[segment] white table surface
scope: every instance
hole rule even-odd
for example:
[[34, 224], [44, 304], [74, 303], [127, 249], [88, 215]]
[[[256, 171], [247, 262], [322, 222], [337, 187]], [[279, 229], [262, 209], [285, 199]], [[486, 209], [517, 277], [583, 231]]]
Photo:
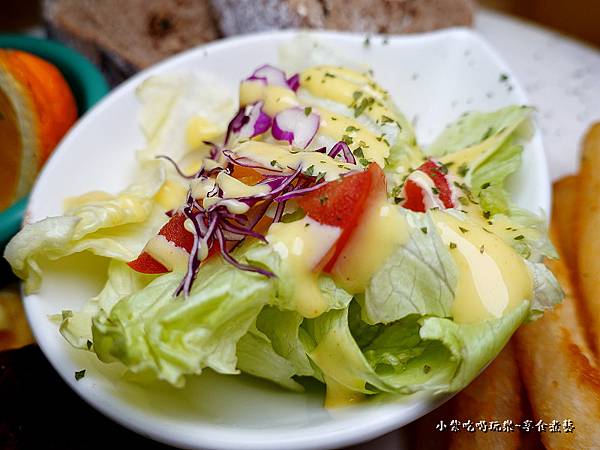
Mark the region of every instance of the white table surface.
[[482, 10], [477, 16], [475, 28], [494, 46], [513, 69], [530, 97], [531, 104], [538, 109], [538, 122], [543, 134], [544, 143], [552, 179], [575, 172], [578, 166], [580, 142], [587, 128], [593, 123], [600, 120], [600, 51], [592, 47], [553, 31], [507, 16]]

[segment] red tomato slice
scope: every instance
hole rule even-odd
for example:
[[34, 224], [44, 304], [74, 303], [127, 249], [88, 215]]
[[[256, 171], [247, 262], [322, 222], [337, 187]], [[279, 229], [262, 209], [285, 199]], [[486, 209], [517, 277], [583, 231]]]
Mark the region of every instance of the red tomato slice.
[[[445, 174], [442, 170], [439, 164], [432, 160], [428, 160], [416, 169], [426, 174], [433, 182], [438, 191], [438, 196], [442, 203], [447, 208], [455, 207], [452, 201], [452, 191]], [[424, 194], [422, 188], [409, 178], [405, 183], [404, 187], [405, 201], [402, 207], [418, 212], [425, 212]]]
[[450, 208], [454, 207], [452, 200], [452, 192], [446, 176], [442, 170], [440, 165], [432, 160], [428, 160], [417, 169], [420, 170], [429, 176], [433, 181], [439, 192], [438, 196], [446, 208]]
[[[186, 230], [184, 226], [185, 218], [183, 214], [177, 214], [172, 217], [161, 229], [158, 234], [163, 236], [169, 241], [173, 243], [177, 246], [190, 252], [193, 246], [194, 239], [193, 234]], [[151, 255], [144, 251], [134, 260], [127, 263], [131, 268], [141, 273], [154, 274], [167, 273], [168, 269], [155, 259]], [[253, 169], [235, 165], [232, 175], [239, 180], [247, 184], [252, 185], [261, 181], [265, 177]], [[217, 253], [217, 248], [213, 245], [209, 252], [209, 257]]]
[[[158, 234], [163, 236], [169, 241], [177, 246], [190, 252], [193, 246], [194, 238], [193, 234], [186, 230], [184, 226], [185, 218], [184, 214], [176, 214], [161, 228]], [[131, 268], [141, 273], [154, 274], [167, 273], [168, 269], [155, 259], [151, 255], [144, 251], [134, 260], [127, 263]]]
[[425, 206], [423, 194], [421, 187], [411, 180], [407, 179], [404, 185], [404, 190], [405, 200], [402, 206], [407, 209], [418, 212], [425, 212]]
[[160, 274], [170, 271], [148, 253], [144, 251], [134, 260], [127, 263], [129, 267], [138, 272], [148, 274]]
[[377, 201], [386, 195], [386, 185], [384, 173], [377, 164], [371, 163], [367, 170], [359, 173], [348, 175], [340, 179], [329, 183], [317, 190], [309, 193], [299, 198], [298, 203], [308, 216], [320, 223], [341, 228], [342, 232], [335, 244], [335, 251], [328, 252], [329, 259], [324, 264], [324, 271], [330, 271], [354, 230], [359, 223], [362, 216], [372, 202]]

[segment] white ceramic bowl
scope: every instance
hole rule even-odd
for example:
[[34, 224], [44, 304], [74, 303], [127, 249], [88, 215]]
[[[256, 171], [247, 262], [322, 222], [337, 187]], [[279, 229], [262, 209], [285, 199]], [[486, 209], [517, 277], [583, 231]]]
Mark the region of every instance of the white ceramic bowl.
[[[106, 265], [87, 256], [73, 256], [51, 266], [46, 275], [40, 292], [25, 299], [27, 315], [41, 349], [66, 382], [84, 399], [100, 411], [125, 426], [154, 439], [185, 448], [298, 449], [338, 447], [370, 439], [411, 422], [437, 405], [440, 399], [418, 397], [401, 401], [383, 401], [330, 412], [322, 408], [322, 392], [317, 390], [302, 394], [286, 392], [271, 384], [244, 376], [222, 376], [209, 372], [191, 379], [185, 389], [179, 390], [162, 385], [147, 389], [121, 379], [118, 365], [102, 365], [92, 354], [71, 349], [46, 316], [67, 309], [76, 309], [100, 289]], [[134, 163], [134, 150], [144, 145], [137, 123], [138, 106], [134, 94], [135, 87], [148, 76], [178, 70], [203, 69], [214, 72], [235, 92], [240, 79], [261, 63], [277, 63], [278, 45], [294, 36], [295, 32], [273, 32], [227, 39], [183, 53], [141, 73], [118, 88], [83, 118], [62, 143], [45, 167], [31, 195], [28, 219], [33, 221], [60, 214], [64, 197], [96, 189], [115, 191], [125, 186]], [[469, 30], [455, 29], [420, 35], [371, 39], [368, 47], [364, 46], [365, 35], [323, 32], [313, 33], [315, 37], [372, 66], [378, 80], [389, 90], [401, 109], [415, 121], [419, 141], [426, 144], [448, 123], [467, 110], [492, 110], [506, 105], [528, 103], [523, 91], [506, 66], [481, 38]], [[549, 181], [540, 137], [537, 133], [525, 149], [522, 170], [510, 180], [513, 197], [518, 204], [533, 210], [549, 209]], [[86, 378], [75, 382], [74, 371], [87, 368]], [[501, 74], [508, 74], [509, 81], [501, 81]]]

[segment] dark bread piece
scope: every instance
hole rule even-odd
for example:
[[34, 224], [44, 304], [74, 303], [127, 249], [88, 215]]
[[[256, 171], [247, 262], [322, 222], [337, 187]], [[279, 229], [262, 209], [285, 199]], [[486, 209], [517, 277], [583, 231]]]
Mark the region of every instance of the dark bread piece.
[[211, 0], [218, 21], [219, 27], [223, 35], [228, 36], [274, 29], [299, 28], [325, 28], [323, 2], [318, 0]]
[[137, 71], [180, 51], [220, 37], [272, 29], [293, 28], [313, 28], [389, 34], [419, 32], [452, 26], [463, 26], [472, 24], [474, 9], [473, 0], [44, 0], [44, 17], [50, 37], [60, 40], [82, 52], [101, 68], [113, 86]]
[[44, 17], [50, 37], [60, 40], [82, 52], [103, 69], [112, 84], [118, 83], [138, 70], [149, 66], [168, 56], [199, 44], [213, 40], [220, 37], [209, 0], [44, 0]]
[[226, 36], [272, 29], [289, 28], [319, 28], [360, 32], [389, 34], [422, 32], [452, 26], [467, 26], [472, 24], [475, 6], [473, 0], [211, 0], [222, 32]]

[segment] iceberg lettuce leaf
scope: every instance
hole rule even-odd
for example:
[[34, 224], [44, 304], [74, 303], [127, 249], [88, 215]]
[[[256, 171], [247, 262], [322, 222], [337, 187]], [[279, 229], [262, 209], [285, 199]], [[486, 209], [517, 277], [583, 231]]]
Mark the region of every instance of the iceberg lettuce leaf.
[[[521, 125], [527, 120], [533, 111], [531, 107], [514, 105], [490, 112], [472, 112], [466, 113], [453, 123], [448, 126], [425, 150], [428, 155], [435, 157], [440, 157], [480, 145], [485, 143], [485, 149], [495, 150]], [[481, 154], [489, 154], [489, 151], [485, 151]]]
[[60, 321], [59, 331], [70, 344], [77, 348], [91, 350], [93, 338], [92, 333], [92, 319], [100, 310], [108, 314], [116, 303], [122, 299], [144, 288], [156, 276], [139, 273], [133, 270], [123, 262], [113, 259], [109, 263], [106, 283], [98, 295], [87, 301], [82, 309], [78, 311], [72, 311], [67, 315], [61, 315], [57, 317]]
[[141, 174], [137, 181], [119, 194], [93, 193], [67, 200], [67, 213], [63, 216], [49, 217], [38, 222], [25, 225], [6, 246], [4, 256], [12, 267], [15, 274], [25, 281], [25, 291], [31, 293], [38, 289], [41, 283], [42, 269], [39, 262], [45, 258], [52, 260], [87, 250], [97, 255], [124, 261], [130, 261], [138, 256], [150, 238], [156, 234], [168, 218], [152, 199], [164, 181], [163, 170], [154, 164], [153, 168]]
[[408, 394], [421, 390], [427, 390], [435, 393], [454, 392], [461, 389], [474, 379], [501, 350], [521, 323], [525, 320], [529, 312], [529, 302], [524, 300], [521, 304], [501, 318], [474, 324], [459, 324], [447, 318], [410, 316], [394, 323], [379, 328], [377, 335], [363, 350], [366, 358], [375, 372], [385, 384], [392, 387], [394, 392]]
[[303, 320], [301, 315], [293, 311], [282, 311], [275, 307], [266, 306], [257, 317], [256, 328], [266, 335], [270, 341], [275, 352], [290, 362], [294, 368], [295, 374], [303, 376], [316, 376], [315, 371], [306, 353], [306, 350], [300, 338], [301, 331], [300, 326]]
[[[277, 292], [274, 305], [283, 310], [297, 311], [298, 307], [296, 303], [297, 299], [295, 293], [299, 290], [303, 289], [303, 280], [299, 280], [294, 276], [295, 272], [287, 267], [286, 262], [282, 261], [278, 253], [274, 250], [272, 246], [254, 243], [253, 245], [241, 248], [240, 253], [249, 264], [262, 266], [276, 274]], [[333, 309], [345, 309], [352, 299], [352, 296], [343, 289], [338, 287], [333, 280], [329, 276], [322, 274], [317, 280], [318, 286], [327, 303], [326, 310]]]
[[260, 275], [241, 271], [218, 260], [198, 272], [198, 277], [188, 297], [174, 297], [174, 293], [181, 280], [181, 273], [168, 273], [157, 278], [143, 289], [119, 301], [108, 314], [99, 313], [93, 319], [94, 350], [102, 361], [121, 360], [133, 373], [148, 373], [177, 386], [183, 386], [185, 374], [198, 374], [207, 366], [220, 373], [233, 374], [237, 373], [236, 343], [251, 327], [263, 306], [273, 301], [275, 286], [272, 280]]
[[520, 208], [512, 207], [506, 212], [506, 216], [519, 228], [519, 232], [525, 236], [523, 240], [518, 241], [506, 242], [514, 247], [526, 260], [533, 262], [541, 262], [545, 256], [552, 258], [558, 258], [558, 254], [548, 235], [548, 227], [546, 219], [543, 214], [536, 214]]
[[103, 192], [92, 192], [76, 197], [70, 197], [65, 200], [65, 215], [77, 217], [80, 219], [74, 232], [73, 239], [78, 240], [89, 234], [104, 228], [109, 228], [122, 225], [140, 223], [146, 220], [150, 215], [154, 206], [154, 198], [165, 181], [165, 172], [161, 163], [155, 163], [139, 173], [137, 181], [116, 195]]
[[466, 114], [446, 129], [427, 150], [430, 155], [438, 157], [449, 167], [450, 171], [457, 175], [479, 200], [482, 209], [493, 214], [506, 211], [509, 205], [508, 193], [504, 189], [505, 179], [520, 167], [523, 147], [517, 143], [528, 130], [532, 108], [521, 106], [510, 106], [499, 110], [488, 113], [474, 112]]
[[191, 150], [187, 137], [190, 121], [195, 118], [200, 118], [214, 130], [214, 135], [204, 135], [205, 140], [217, 140], [226, 130], [226, 125], [236, 111], [232, 94], [217, 78], [206, 73], [173, 73], [150, 77], [138, 86], [136, 94], [141, 104], [140, 125], [148, 143], [146, 147], [138, 151], [138, 159], [143, 164], [153, 160], [158, 155], [167, 155], [179, 162], [187, 152]]
[[249, 332], [240, 339], [237, 345], [237, 363], [240, 370], [251, 375], [269, 380], [283, 387], [291, 390], [300, 392], [304, 390], [302, 386], [292, 379], [297, 374], [293, 363], [275, 351], [269, 338], [264, 334], [255, 328], [251, 328]]
[[471, 175], [470, 184], [472, 193], [479, 198], [480, 206], [484, 211], [489, 211], [492, 215], [504, 212], [508, 210], [510, 203], [509, 193], [505, 189], [505, 182], [508, 176], [517, 171], [521, 164], [522, 147], [509, 140], [502, 145], [474, 170]]
[[534, 263], [526, 261], [527, 266], [530, 271], [534, 286], [534, 296], [531, 305], [531, 309], [529, 319], [534, 320], [538, 318], [543, 314], [545, 310], [551, 309], [560, 303], [564, 297], [564, 293], [560, 285], [555, 277], [545, 264], [541, 263]]
[[458, 276], [457, 269], [446, 245], [444, 245], [429, 214], [422, 214], [405, 211], [408, 226], [410, 231], [408, 240], [396, 249], [372, 277], [366, 290], [363, 305], [363, 320], [370, 324], [392, 322], [412, 314], [450, 317]]
[[[499, 353], [509, 340], [512, 335], [525, 319], [529, 313], [530, 306], [528, 300], [520, 304], [501, 318], [473, 324], [459, 324], [448, 319], [429, 317], [424, 319], [419, 333], [421, 338], [426, 341], [440, 342], [452, 354], [445, 364], [453, 364], [456, 360], [456, 370], [448, 380], [441, 379], [430, 385], [434, 392], [455, 392], [467, 386]], [[436, 372], [437, 366], [431, 358], [429, 373]], [[442, 363], [441, 359], [436, 359], [437, 364]], [[405, 375], [410, 375], [410, 371], [404, 371]], [[418, 362], [426, 362], [426, 357]], [[394, 379], [395, 383], [402, 380]], [[446, 373], [446, 368], [440, 369]]]
[[329, 384], [327, 380], [333, 380], [337, 391], [341, 387], [349, 391], [359, 393], [374, 393], [378, 391], [390, 391], [389, 386], [379, 378], [372, 368], [354, 339], [348, 325], [348, 308], [340, 310], [332, 310], [314, 319], [304, 321], [303, 326], [310, 340], [308, 347], [310, 359], [317, 365], [323, 374], [326, 384]]

